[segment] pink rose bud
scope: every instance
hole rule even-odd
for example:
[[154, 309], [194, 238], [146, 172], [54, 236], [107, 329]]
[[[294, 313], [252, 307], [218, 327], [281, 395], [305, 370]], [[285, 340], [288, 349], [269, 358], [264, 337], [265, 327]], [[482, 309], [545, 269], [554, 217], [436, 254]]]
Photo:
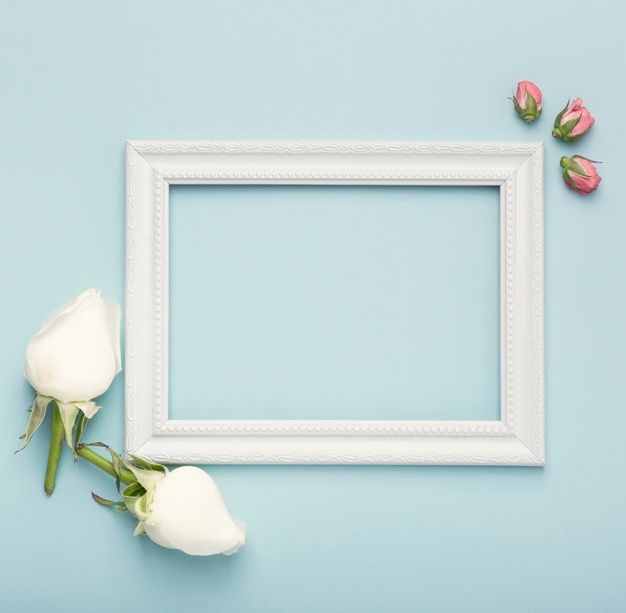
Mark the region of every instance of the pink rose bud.
[[513, 99], [515, 110], [519, 117], [528, 123], [533, 122], [538, 119], [541, 114], [542, 108], [542, 93], [537, 85], [530, 81], [522, 81], [518, 83], [516, 93]]
[[575, 155], [571, 157], [562, 157], [560, 163], [562, 170], [564, 182], [572, 189], [577, 192], [586, 195], [596, 190], [602, 179], [594, 165], [593, 161], [579, 155]]
[[582, 99], [576, 98], [572, 102], [567, 104], [563, 110], [556, 117], [552, 134], [556, 138], [568, 142], [577, 140], [586, 134], [594, 124], [595, 120], [584, 105]]

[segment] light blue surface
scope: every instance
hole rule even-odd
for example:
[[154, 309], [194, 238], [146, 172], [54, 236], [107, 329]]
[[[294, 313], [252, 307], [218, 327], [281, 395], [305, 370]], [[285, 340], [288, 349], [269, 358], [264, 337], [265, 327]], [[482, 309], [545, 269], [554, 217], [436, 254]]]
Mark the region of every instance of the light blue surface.
[[186, 187], [173, 189], [170, 204], [170, 374], [171, 415], [176, 418], [499, 419], [499, 188], [405, 187]]
[[[626, 191], [623, 180], [625, 82], [620, 72], [626, 50], [621, 3], [475, 2], [322, 1], [312, 2], [21, 2], [3, 3], [0, 38], [2, 212], [0, 273], [3, 286], [0, 381], [6, 418], [0, 431], [2, 503], [0, 507], [0, 602], [6, 611], [328, 611], [623, 611], [623, 575], [626, 558], [625, 430]], [[111, 483], [85, 465], [63, 458], [56, 494], [46, 501], [41, 487], [47, 442], [45, 429], [21, 455], [13, 456], [31, 393], [21, 374], [24, 345], [46, 312], [89, 285], [101, 286], [108, 297], [123, 299], [123, 141], [128, 138], [546, 140], [547, 466], [543, 469], [388, 467], [211, 467], [231, 510], [248, 522], [250, 544], [233, 558], [193, 559], [131, 537], [132, 522], [94, 505], [88, 491], [112, 494]], [[569, 96], [581, 95], [598, 118], [597, 127], [580, 143], [569, 147], [549, 140], [550, 122]], [[605, 162], [600, 192], [584, 200], [561, 185], [558, 158], [574, 150]], [[546, 92], [544, 118], [528, 128], [516, 119], [507, 99], [516, 80], [534, 79]], [[106, 396], [90, 436], [123, 445], [121, 377]], [[468, 307], [489, 339], [493, 335], [485, 296], [493, 292], [492, 277], [484, 276], [486, 294], [469, 293]], [[461, 202], [434, 195], [422, 198], [421, 224], [441, 224], [435, 202], [459, 211]], [[433, 370], [423, 401], [440, 385], [450, 407], [458, 391], [446, 370]], [[465, 222], [468, 232], [489, 233], [490, 218], [478, 214]], [[437, 300], [453, 299], [460, 286], [438, 287]], [[432, 268], [449, 265], [449, 256], [434, 250]], [[179, 283], [182, 294], [194, 292], [195, 275]], [[474, 391], [493, 395], [491, 380], [484, 380]], [[475, 265], [487, 254], [481, 250], [470, 259]], [[248, 207], [254, 194], [237, 200]]]

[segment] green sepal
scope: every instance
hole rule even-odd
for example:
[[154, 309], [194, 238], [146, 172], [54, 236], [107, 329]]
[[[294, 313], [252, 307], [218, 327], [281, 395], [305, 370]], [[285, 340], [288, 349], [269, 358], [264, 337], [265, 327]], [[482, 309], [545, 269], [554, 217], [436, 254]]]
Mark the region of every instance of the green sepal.
[[65, 440], [68, 446], [75, 454], [73, 440], [73, 432], [77, 417], [78, 417], [79, 409], [74, 403], [62, 403], [57, 400], [57, 406], [58, 406], [65, 433]]
[[579, 165], [576, 161], [572, 160], [568, 170], [570, 170], [582, 177], [587, 177], [589, 176], [586, 172], [583, 167]]
[[585, 133], [584, 133], [571, 137], [573, 136], [567, 136], [562, 139], [565, 142], [573, 142], [577, 141], [585, 135]]
[[[146, 534], [145, 526], [152, 523], [154, 520], [150, 514], [150, 507], [155, 491], [156, 483], [165, 476], [167, 470], [164, 466], [157, 464], [152, 464], [157, 469], [154, 470], [139, 468], [128, 462], [127, 467], [137, 475], [140, 480], [127, 486], [122, 493], [123, 498], [127, 508], [132, 515], [139, 521], [133, 534], [136, 536]], [[131, 456], [133, 461], [146, 466], [151, 465], [150, 463], [136, 456]]]
[[138, 481], [144, 488], [148, 492], [153, 491], [160, 480], [164, 478], [166, 473], [154, 470], [138, 468], [131, 463], [127, 463], [126, 468], [132, 472]]
[[603, 162], [601, 161], [588, 158], [579, 154], [574, 154], [576, 155], [572, 157], [577, 157], [585, 160], [590, 162], [594, 164], [602, 164]]
[[541, 113], [538, 109], [536, 100], [529, 94], [527, 94], [526, 99], [526, 109], [524, 114], [522, 118], [528, 123], [532, 122], [536, 120], [540, 117]]
[[167, 468], [161, 464], [149, 462], [137, 456], [130, 455], [132, 461], [127, 461], [110, 447], [104, 443], [100, 442], [93, 442], [82, 445], [88, 447], [101, 447], [106, 449], [111, 456], [113, 467], [116, 474], [116, 486], [119, 492], [121, 481], [120, 476], [122, 470], [128, 471], [133, 474], [137, 482], [147, 491], [153, 490], [158, 482], [168, 473]]
[[576, 118], [568, 121], [560, 126], [560, 130], [562, 134], [562, 139], [567, 142], [571, 142], [576, 140], [584, 134], [574, 136], [570, 136], [571, 133], [576, 126], [579, 122], [581, 118]]
[[140, 468], [148, 470], [159, 471], [157, 472], [167, 473], [167, 468], [163, 465], [156, 463], [151, 463], [140, 457], [132, 454], [128, 454], [131, 459], [133, 464]]
[[133, 536], [144, 536], [147, 534], [145, 529], [145, 525], [144, 522], [140, 521], [137, 525], [133, 533]]
[[564, 107], [559, 113], [556, 117], [554, 123], [554, 128], [560, 128], [560, 123], [563, 116], [568, 107], [569, 107], [570, 102], [568, 99], [568, 101]]
[[540, 118], [542, 114], [542, 109], [540, 109], [536, 111], [533, 121], [534, 121]]
[[563, 177], [563, 179], [567, 185], [571, 186], [575, 185], [573, 180], [571, 178], [568, 173], [568, 169], [564, 169], [562, 173]]
[[154, 525], [155, 521], [150, 515], [150, 506], [153, 496], [153, 492], [146, 492], [143, 496], [133, 499], [129, 506], [128, 502], [127, 505], [130, 512], [138, 519], [138, 523], [133, 533], [134, 536], [146, 534], [145, 525]]
[[146, 492], [145, 488], [137, 481], [126, 486], [122, 491], [122, 496], [127, 507], [129, 506], [133, 506], [138, 498], [141, 498]]
[[[86, 427], [86, 422], [96, 413], [99, 408], [93, 401], [63, 403], [57, 400], [56, 401], [59, 410], [64, 429], [65, 437], [65, 441], [72, 451], [74, 455], [74, 459], [77, 459], [75, 448], [78, 445]], [[76, 427], [76, 434], [73, 433]]]
[[120, 474], [122, 468], [126, 467], [125, 462], [122, 457], [109, 447], [105, 446], [110, 454], [111, 455], [113, 467], [116, 473], [116, 487], [118, 491], [120, 491], [121, 483]]
[[514, 97], [512, 99], [516, 113], [519, 117], [528, 123], [531, 123], [537, 120], [541, 114], [541, 110], [538, 110], [536, 101], [528, 92], [526, 95], [526, 108], [522, 108]]
[[537, 111], [536, 113], [532, 114], [528, 114], [524, 115], [523, 119], [528, 123], [531, 123], [537, 120], [541, 115], [541, 111]]
[[[80, 445], [89, 420], [83, 412], [81, 411], [78, 417], [76, 424], [74, 440], [73, 448], [75, 451], [79, 444]], [[76, 453], [74, 453], [75, 459], [77, 459]]]
[[138, 481], [127, 486], [122, 493], [124, 503], [127, 509], [138, 521], [138, 523], [133, 534], [134, 536], [146, 534], [145, 525], [150, 522], [150, 504], [155, 491], [147, 491]]
[[524, 113], [525, 113], [524, 109], [520, 106], [515, 97], [511, 98], [513, 102], [515, 110], [519, 117], [523, 118]]
[[100, 442], [91, 442], [93, 443], [82, 444], [87, 447], [101, 447], [107, 450], [111, 456], [113, 467], [116, 474], [116, 487], [119, 492], [120, 490], [121, 483], [120, 474], [122, 469], [129, 469], [128, 465], [122, 457], [109, 446], [107, 444]]
[[48, 406], [53, 399], [50, 397], [44, 396], [37, 394], [29, 410], [30, 414], [25, 434], [23, 434], [20, 438], [24, 440], [24, 445], [13, 453], [17, 453], [25, 448], [29, 443], [35, 433], [42, 424], [46, 414]]
[[[96, 502], [105, 506], [114, 507], [119, 510], [122, 506], [134, 516], [138, 521], [134, 534], [138, 535], [145, 534], [145, 525], [151, 525], [155, 520], [151, 515], [150, 510], [157, 483], [167, 475], [168, 471], [166, 467], [157, 463], [150, 462], [140, 457], [129, 454], [130, 460], [126, 460], [107, 445], [101, 442], [79, 444], [81, 448], [92, 447], [101, 447], [106, 449], [111, 456], [111, 465], [116, 477], [116, 485], [119, 491], [122, 478], [125, 478], [128, 484], [121, 492], [123, 501], [119, 502], [110, 501], [92, 492], [92, 496]], [[130, 477], [126, 475], [122, 477], [122, 471], [131, 473], [135, 480], [129, 483]]]
[[150, 496], [147, 491], [145, 494], [139, 497], [135, 498], [133, 507], [135, 516], [142, 521], [146, 520], [149, 515], [149, 500]]
[[126, 463], [126, 468], [134, 474], [138, 481], [144, 488], [148, 492], [153, 491], [157, 484], [168, 472], [166, 467], [160, 464], [149, 462], [138, 456], [129, 454], [132, 461]]
[[[571, 170], [578, 175], [583, 177], [587, 177], [589, 176], [585, 170], [574, 158], [574, 156], [570, 157], [562, 156], [560, 164], [564, 173]], [[582, 156], [576, 156], [591, 162], [592, 160], [587, 159]]]
[[79, 401], [74, 403], [88, 419], [91, 419], [98, 411], [101, 407], [97, 405], [94, 401]]
[[91, 495], [94, 501], [103, 506], [111, 507], [117, 512], [128, 512], [125, 502], [121, 501], [112, 501], [102, 497], [92, 491]]

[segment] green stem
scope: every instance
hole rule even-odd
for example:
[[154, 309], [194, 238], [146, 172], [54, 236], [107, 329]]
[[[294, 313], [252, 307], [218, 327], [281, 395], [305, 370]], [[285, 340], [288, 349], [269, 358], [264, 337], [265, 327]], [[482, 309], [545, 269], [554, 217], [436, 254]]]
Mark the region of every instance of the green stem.
[[[112, 462], [107, 460], [86, 446], [79, 446], [76, 450], [77, 455], [83, 458], [102, 470], [113, 477], [118, 477]], [[119, 477], [121, 482], [127, 485], [136, 481], [136, 479], [131, 471], [121, 468]]]
[[55, 401], [52, 418], [51, 437], [46, 471], [44, 483], [44, 490], [48, 496], [52, 495], [55, 487], [56, 478], [60, 456], [65, 437], [64, 430], [59, 408]]

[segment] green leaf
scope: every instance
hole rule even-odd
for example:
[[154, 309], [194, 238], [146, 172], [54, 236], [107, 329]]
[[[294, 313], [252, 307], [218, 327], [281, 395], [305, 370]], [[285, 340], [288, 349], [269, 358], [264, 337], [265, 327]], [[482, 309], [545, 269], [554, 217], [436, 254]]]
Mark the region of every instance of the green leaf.
[[21, 438], [25, 441], [22, 447], [14, 452], [17, 453], [25, 448], [29, 443], [33, 436], [44, 420], [48, 406], [52, 400], [52, 398], [40, 395], [36, 395], [32, 405], [29, 410], [30, 414], [25, 434]]

